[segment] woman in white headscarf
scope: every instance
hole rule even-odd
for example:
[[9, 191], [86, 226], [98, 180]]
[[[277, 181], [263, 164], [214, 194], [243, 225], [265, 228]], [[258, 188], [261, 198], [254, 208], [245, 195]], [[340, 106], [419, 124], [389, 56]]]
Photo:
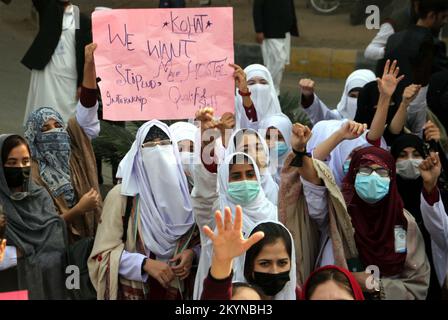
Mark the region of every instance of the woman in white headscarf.
[[357, 108], [357, 100], [360, 90], [368, 83], [376, 80], [376, 75], [370, 70], [363, 69], [355, 71], [347, 78], [342, 96], [335, 110], [330, 110], [319, 98], [314, 92], [314, 81], [307, 79], [300, 80], [299, 85], [302, 92], [302, 106], [313, 124], [313, 125], [323, 120], [330, 120], [334, 119], [339, 120], [346, 119], [353, 120], [355, 116]]
[[177, 146], [172, 145], [173, 139], [169, 128], [161, 122], [154, 120], [146, 123], [137, 131], [136, 139], [121, 166], [122, 183], [110, 191], [106, 199], [94, 246], [88, 263], [91, 280], [97, 291], [97, 299], [179, 299], [183, 293], [183, 280], [189, 275], [193, 259], [192, 240], [195, 226], [192, 207], [186, 178], [181, 165]]
[[267, 68], [262, 65], [256, 64], [251, 64], [243, 70], [238, 65], [233, 65], [235, 72], [234, 76], [238, 87], [236, 98], [235, 112], [236, 122], [236, 128], [251, 128], [257, 130], [259, 122], [271, 115], [281, 113], [281, 107], [273, 82], [271, 75]]
[[[212, 212], [214, 212], [219, 209], [223, 212], [226, 207], [230, 207], [231, 211], [234, 212], [237, 205], [241, 206], [244, 212], [242, 232], [246, 238], [255, 226], [261, 222], [267, 220], [278, 221], [277, 206], [273, 205], [266, 197], [261, 185], [261, 179], [259, 171], [255, 161], [248, 155], [244, 153], [238, 152], [233, 154], [228, 155], [223, 162], [219, 165], [218, 174], [218, 183], [219, 197], [217, 200]], [[211, 264], [212, 252], [212, 244], [209, 239], [202, 244], [202, 249], [196, 277], [194, 293], [194, 299], [200, 299], [204, 280], [207, 276]], [[215, 227], [214, 222], [209, 228], [214, 229]]]
[[280, 175], [285, 159], [292, 150], [291, 145], [292, 122], [284, 113], [280, 113], [272, 115], [261, 121], [259, 127], [270, 148], [270, 169], [276, 183], [280, 185]]
[[275, 205], [277, 205], [279, 188], [277, 183], [274, 180], [270, 172], [270, 155], [269, 148], [265, 140], [260, 133], [251, 129], [240, 129], [235, 131], [234, 131], [229, 140], [227, 148], [225, 152], [224, 158], [227, 156], [236, 152], [245, 152], [254, 158], [260, 171], [261, 180], [261, 184], [267, 198]]
[[190, 193], [194, 185], [192, 165], [194, 164], [194, 144], [198, 128], [194, 125], [190, 123], [186, 122], [176, 122], [169, 127], [172, 134], [173, 140], [178, 146], [182, 165], [189, 185]]
[[307, 151], [311, 153], [314, 158], [324, 161], [332, 171], [337, 185], [342, 186], [342, 181], [348, 171], [350, 160], [350, 156], [353, 151], [360, 148], [375, 145], [387, 149], [387, 144], [383, 137], [377, 141], [371, 141], [368, 137], [368, 130], [366, 130], [366, 126], [349, 120], [328, 120], [321, 121], [314, 126], [312, 130], [312, 136], [307, 145]]

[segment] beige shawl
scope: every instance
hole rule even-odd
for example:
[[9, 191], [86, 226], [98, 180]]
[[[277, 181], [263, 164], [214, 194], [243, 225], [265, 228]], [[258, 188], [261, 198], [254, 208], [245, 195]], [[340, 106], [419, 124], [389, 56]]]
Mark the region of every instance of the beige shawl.
[[[300, 286], [302, 286], [314, 268], [319, 251], [319, 235], [317, 227], [308, 214], [308, 210], [301, 183], [298, 168], [290, 166], [291, 162], [295, 157], [292, 152], [287, 158], [281, 174], [281, 181], [279, 197], [279, 219], [290, 231], [294, 239], [296, 258], [297, 281]], [[354, 231], [346, 207], [345, 202], [330, 170], [323, 162], [313, 159], [314, 166], [318, 175], [323, 181], [328, 191], [328, 197], [329, 231], [336, 265], [348, 269], [346, 260], [359, 257], [354, 239]]]
[[[124, 249], [129, 252], [144, 252], [144, 246], [139, 235], [141, 230], [140, 219], [136, 219], [135, 214], [135, 210], [131, 210], [127, 232], [127, 239], [125, 245], [122, 240], [123, 232], [123, 219], [125, 214], [127, 198], [126, 196], [121, 195], [121, 185], [119, 184], [110, 191], [105, 199], [103, 211], [98, 227], [97, 233], [92, 251], [88, 261], [88, 266], [90, 278], [93, 285], [97, 291], [97, 300], [104, 300], [131, 299], [143, 299], [148, 294], [150, 289], [148, 283], [144, 283], [136, 281], [131, 281], [119, 276], [119, 267], [122, 253]], [[186, 234], [179, 239], [174, 255], [194, 246], [199, 243], [199, 231], [195, 225]], [[175, 292], [180, 291], [182, 299], [191, 295], [191, 280], [195, 278], [194, 272], [191, 272], [189, 277], [185, 280], [181, 281], [176, 278], [171, 284], [170, 291]], [[137, 220], [137, 226], [134, 225]]]
[[403, 211], [408, 222], [407, 233], [407, 256], [405, 262], [403, 271], [399, 277], [389, 278], [385, 278], [381, 277], [381, 287], [382, 285], [381, 296], [381, 300], [422, 300], [426, 299], [430, 280], [430, 265], [426, 255], [424, 240], [413, 216], [405, 210]]

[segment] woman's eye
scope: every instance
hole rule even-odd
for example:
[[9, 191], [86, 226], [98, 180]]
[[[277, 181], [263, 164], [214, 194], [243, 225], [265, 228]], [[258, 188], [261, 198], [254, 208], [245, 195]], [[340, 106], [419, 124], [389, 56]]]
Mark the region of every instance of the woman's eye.
[[288, 263], [288, 261], [280, 261], [279, 264], [279, 266], [286, 266]]
[[269, 266], [269, 262], [261, 262], [258, 264], [262, 267], [268, 267]]

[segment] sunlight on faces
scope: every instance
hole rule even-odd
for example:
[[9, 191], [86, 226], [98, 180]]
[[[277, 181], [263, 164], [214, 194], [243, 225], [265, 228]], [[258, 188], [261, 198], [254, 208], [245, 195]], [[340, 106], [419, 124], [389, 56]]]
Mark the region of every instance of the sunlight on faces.
[[354, 300], [353, 296], [344, 288], [342, 287], [336, 282], [332, 280], [329, 280], [325, 282], [318, 285], [315, 289], [309, 300]]
[[236, 152], [242, 152], [246, 153], [254, 159], [261, 173], [267, 168], [267, 156], [264, 151], [263, 146], [260, 142], [257, 135], [253, 133], [244, 133], [241, 139], [237, 139]]
[[266, 273], [276, 274], [288, 271], [291, 269], [291, 261], [289, 256], [285, 245], [283, 239], [279, 239], [274, 243], [270, 244], [266, 244], [255, 259], [254, 264], [254, 268], [253, 272], [257, 272]]
[[42, 132], [46, 132], [57, 128], [62, 128], [62, 126], [57, 120], [53, 119], [50, 119], [42, 126], [41, 130]]
[[413, 147], [406, 147], [408, 148], [404, 148], [400, 153], [397, 159], [397, 163], [398, 162], [410, 159], [419, 159], [423, 160], [423, 158], [417, 150]]
[[4, 165], [6, 167], [29, 167], [31, 164], [31, 159], [29, 151], [26, 145], [22, 144], [12, 149], [7, 158], [7, 160]]
[[254, 77], [253, 77], [247, 81], [247, 85], [249, 86], [257, 84], [267, 85], [269, 84], [267, 80], [261, 77], [256, 76]]

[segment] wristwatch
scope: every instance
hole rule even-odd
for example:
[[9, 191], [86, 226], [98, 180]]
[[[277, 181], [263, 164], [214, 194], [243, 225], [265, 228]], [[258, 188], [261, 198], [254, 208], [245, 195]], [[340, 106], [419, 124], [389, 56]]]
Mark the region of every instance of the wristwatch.
[[141, 273], [143, 276], [146, 272], [144, 269], [146, 262], [148, 258], [144, 258], [141, 265]]
[[305, 151], [297, 151], [293, 149], [294, 154], [296, 155], [292, 162], [291, 161], [291, 166], [298, 167], [300, 167], [299, 168], [303, 166], [303, 157], [306, 156], [311, 158], [312, 157], [311, 153]]

